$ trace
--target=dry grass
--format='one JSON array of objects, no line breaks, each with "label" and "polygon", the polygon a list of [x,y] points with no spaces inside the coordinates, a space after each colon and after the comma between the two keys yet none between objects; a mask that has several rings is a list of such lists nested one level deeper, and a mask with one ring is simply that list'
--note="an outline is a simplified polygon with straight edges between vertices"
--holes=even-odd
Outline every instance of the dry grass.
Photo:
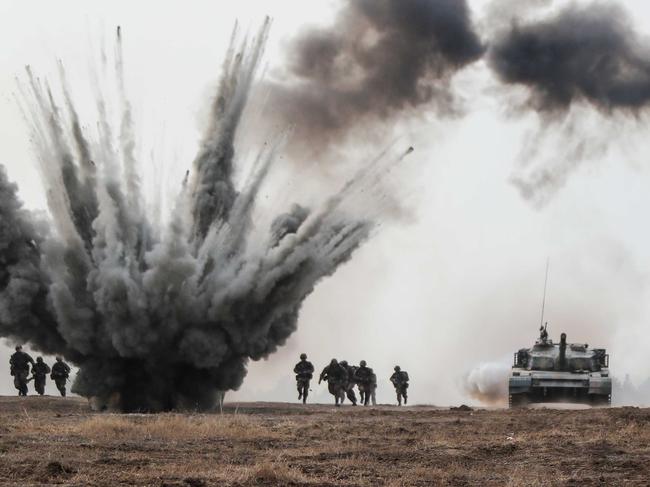
[{"label": "dry grass", "polygon": [[288,405],[242,405],[239,414],[209,415],[172,414],[156,415],[93,414],[76,400],[0,398],[0,485],[128,485],[169,487],[282,485],[295,486],[417,486],[444,485],[451,486],[646,485],[650,474],[650,411],[631,408],[604,410],[568,411],[537,410],[523,411],[502,410],[463,412],[425,408],[342,408]]},{"label": "dry grass", "polygon": [[307,484],[311,482],[298,470],[290,467],[286,463],[272,462],[265,462],[249,469],[237,480],[240,482],[245,483],[275,485],[302,484]]},{"label": "dry grass", "polygon": [[97,440],[107,438],[136,441],[151,440],[180,441],[206,439],[243,439],[278,438],[279,434],[245,416],[203,415],[192,416],[176,414],[148,415],[121,415],[112,414],[94,416],[68,428],[67,433]]}]

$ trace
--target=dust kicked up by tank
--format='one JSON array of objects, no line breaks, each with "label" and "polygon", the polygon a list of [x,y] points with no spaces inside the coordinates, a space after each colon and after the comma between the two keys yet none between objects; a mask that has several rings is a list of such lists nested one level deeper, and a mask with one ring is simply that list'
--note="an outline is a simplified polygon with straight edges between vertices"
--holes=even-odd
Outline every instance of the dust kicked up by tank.
[{"label": "dust kicked up by tank", "polygon": [[[237,187],[233,173],[237,161],[236,136],[270,28],[268,20],[252,39],[233,34],[200,148],[180,188],[169,222],[163,227],[145,210],[136,157],[133,115],[124,87],[121,35],[118,27],[113,66],[120,105],[120,123],[115,127],[107,113],[107,98],[98,93],[96,131],[82,124],[61,64],[61,97],[28,68],[21,90],[21,100],[46,188],[50,219],[44,219],[23,209],[14,186],[0,168],[0,335],[48,354],[59,354],[80,367],[72,391],[126,411],[157,411],[178,408],[208,408],[214,405],[220,392],[238,388],[244,379],[248,359],[258,360],[277,350],[295,330],[301,304],[320,279],[333,273],[369,236],[374,228],[372,211],[345,211],[349,204],[372,195],[387,164],[394,164],[401,156],[382,155],[369,162],[318,208],[308,209],[295,204],[276,215],[266,233],[253,225],[253,211],[258,194],[288,134],[279,134],[259,151],[243,184]],[[382,205],[377,200],[372,206],[374,212]]]}]

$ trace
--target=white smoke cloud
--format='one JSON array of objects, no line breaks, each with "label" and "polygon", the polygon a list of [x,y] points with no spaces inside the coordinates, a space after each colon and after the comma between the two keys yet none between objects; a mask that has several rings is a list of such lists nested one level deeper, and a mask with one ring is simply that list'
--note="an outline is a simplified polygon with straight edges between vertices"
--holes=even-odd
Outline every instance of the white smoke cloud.
[{"label": "white smoke cloud", "polygon": [[511,368],[503,363],[492,363],[483,363],[478,365],[469,371],[462,380],[462,388],[465,393],[482,404],[503,406],[507,404],[508,394],[508,376]]}]

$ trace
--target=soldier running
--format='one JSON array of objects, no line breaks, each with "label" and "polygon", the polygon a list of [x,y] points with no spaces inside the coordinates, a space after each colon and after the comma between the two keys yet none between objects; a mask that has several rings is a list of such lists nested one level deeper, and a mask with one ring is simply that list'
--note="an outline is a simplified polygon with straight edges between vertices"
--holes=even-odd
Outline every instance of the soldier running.
[{"label": "soldier running", "polygon": [[339,363],[347,372],[347,379],[344,386],[345,391],[348,399],[349,399],[353,406],[357,406],[357,402],[356,395],[354,389],[356,383],[355,378],[355,374],[357,367],[349,365],[347,361],[345,359]]},{"label": "soldier running", "polygon": [[298,400],[302,399],[304,405],[305,405],[308,394],[310,382],[313,376],[314,370],[313,364],[307,360],[307,355],[303,352],[300,356],[300,361],[295,366],[293,370],[296,375],[297,388],[299,393]]},{"label": "soldier running", "polygon": [[39,395],[44,395],[45,390],[45,386],[47,374],[51,372],[49,366],[44,362],[42,357],[38,356],[36,362],[32,367],[32,377],[34,380],[34,385],[35,389]]},{"label": "soldier running", "polygon": [[28,391],[27,382],[28,382],[29,368],[30,364],[34,365],[34,361],[28,353],[22,351],[22,346],[19,345],[15,347],[15,353],[10,358],[10,372],[14,379],[14,385],[18,392],[19,396],[26,396]]},{"label": "soldier running", "polygon": [[356,369],[354,378],[359,388],[362,401],[365,407],[369,404],[370,398],[372,394],[372,377],[374,374],[372,368],[367,367],[367,364],[365,360],[360,360],[360,366]]},{"label": "soldier running", "polygon": [[405,406],[407,403],[407,391],[409,379],[408,373],[406,371],[402,371],[399,365],[394,366],[394,373],[391,375],[390,380],[393,384],[395,388],[397,394],[398,406],[402,406],[402,398],[403,396]]},{"label": "soldier running", "polygon": [[65,397],[66,395],[66,383],[70,373],[70,367],[63,361],[61,357],[57,356],[56,359],[56,363],[52,366],[51,379],[55,381],[56,386],[62,396]]},{"label": "soldier running", "polygon": [[345,394],[345,385],[347,381],[347,370],[341,366],[336,359],[332,359],[329,365],[326,366],[321,373],[319,379],[319,384],[325,379],[328,383],[328,390],[335,398],[335,405],[340,406],[344,400]]}]

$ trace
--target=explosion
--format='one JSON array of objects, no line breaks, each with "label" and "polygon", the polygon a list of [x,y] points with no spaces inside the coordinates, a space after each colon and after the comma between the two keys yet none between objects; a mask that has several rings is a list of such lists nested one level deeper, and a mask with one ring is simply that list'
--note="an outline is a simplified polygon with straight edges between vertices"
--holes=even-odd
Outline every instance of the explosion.
[{"label": "explosion", "polygon": [[[132,112],[124,87],[121,34],[118,27],[114,62],[121,113],[119,128],[111,124],[105,95],[97,94],[97,133],[83,129],[61,65],[64,106],[59,106],[47,82],[39,80],[28,67],[29,89],[23,90],[25,112],[46,189],[50,220],[45,220],[23,208],[16,191],[0,165],[0,336],[27,343],[46,354],[60,354],[80,368],[72,391],[125,411],[160,411],[181,408],[212,408],[221,391],[237,389],[245,377],[248,359],[258,360],[276,351],[296,329],[300,307],[320,279],[333,274],[372,233],[381,197],[364,206],[367,197],[380,196],[380,177],[396,160],[385,153],[366,164],[335,194],[311,211],[296,204],[275,217],[268,232],[262,235],[252,219],[257,197],[287,136],[282,133],[259,152],[246,179],[238,188],[233,174],[237,161],[236,137],[262,55],[270,24],[266,22],[254,38],[241,41],[233,33],[200,149],[182,185],[167,226],[160,228],[157,220],[146,213],[139,175]],[[349,217],[354,202],[357,215]]]}]

